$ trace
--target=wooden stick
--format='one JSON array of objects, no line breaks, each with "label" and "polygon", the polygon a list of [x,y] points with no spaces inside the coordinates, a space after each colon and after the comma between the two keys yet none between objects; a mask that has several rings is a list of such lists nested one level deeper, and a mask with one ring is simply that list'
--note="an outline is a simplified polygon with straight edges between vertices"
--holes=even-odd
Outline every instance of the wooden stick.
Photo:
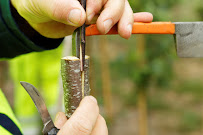
[{"label": "wooden stick", "polygon": [[[82,76],[80,59],[76,57],[72,56],[68,56],[61,59],[61,74],[63,83],[64,95],[65,113],[68,118],[70,118],[79,105],[81,100],[82,100],[83,95],[82,88]],[[90,91],[89,80],[89,56],[87,56],[85,57],[84,76],[84,96],[85,96],[89,95]]]},{"label": "wooden stick", "polygon": [[83,56],[82,51],[82,47],[80,44],[80,56],[81,70],[81,76],[82,90],[82,98],[84,98],[84,82],[85,84],[84,80],[85,82],[84,75],[83,62]]}]

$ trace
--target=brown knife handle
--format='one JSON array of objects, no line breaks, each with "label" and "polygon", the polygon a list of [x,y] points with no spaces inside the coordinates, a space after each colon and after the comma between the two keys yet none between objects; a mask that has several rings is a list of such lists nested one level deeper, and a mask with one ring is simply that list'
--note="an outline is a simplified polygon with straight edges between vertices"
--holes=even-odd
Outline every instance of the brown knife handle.
[{"label": "brown knife handle", "polygon": [[[147,23],[135,22],[133,25],[132,34],[175,34],[175,24],[170,22],[157,22]],[[95,24],[88,26],[86,29],[86,36],[100,35],[104,35],[105,34],[101,34],[97,28],[96,24]],[[117,25],[116,25],[105,35],[111,35],[118,34]]]}]

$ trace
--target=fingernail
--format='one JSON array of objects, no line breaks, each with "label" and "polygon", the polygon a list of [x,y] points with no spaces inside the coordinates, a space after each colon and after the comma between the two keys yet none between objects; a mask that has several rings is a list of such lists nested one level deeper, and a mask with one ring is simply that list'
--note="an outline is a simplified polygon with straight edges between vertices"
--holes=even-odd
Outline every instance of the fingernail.
[{"label": "fingernail", "polygon": [[131,35],[132,32],[132,25],[130,23],[127,27],[128,30]]},{"label": "fingernail", "polygon": [[95,99],[93,96],[89,96],[89,97],[93,102],[97,103],[96,97]]},{"label": "fingernail", "polygon": [[80,23],[82,13],[80,9],[74,9],[70,11],[68,18],[69,21],[77,25],[78,23],[79,25],[79,21]]},{"label": "fingernail", "polygon": [[113,21],[110,19],[109,19],[105,21],[104,21],[103,25],[104,23],[105,34],[108,33],[111,28],[113,24]]},{"label": "fingernail", "polygon": [[88,15],[87,18],[87,19],[89,23],[93,18],[95,14],[96,13],[92,13]]},{"label": "fingernail", "polygon": [[55,120],[55,122],[57,122],[60,116],[60,115],[59,111],[56,115]]}]

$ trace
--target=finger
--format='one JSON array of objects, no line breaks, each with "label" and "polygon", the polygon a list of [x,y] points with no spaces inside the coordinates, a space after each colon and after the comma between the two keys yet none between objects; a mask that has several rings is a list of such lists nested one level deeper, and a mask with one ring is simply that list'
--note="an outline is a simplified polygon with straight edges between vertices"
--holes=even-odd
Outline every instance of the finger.
[{"label": "finger", "polygon": [[97,27],[100,32],[100,33],[105,34],[118,22],[122,15],[124,10],[125,4],[125,0],[108,0],[104,7],[104,9],[101,13],[98,19],[96,25],[97,23]]},{"label": "finger", "polygon": [[132,27],[134,20],[133,16],[133,12],[127,0],[125,0],[125,8],[122,16],[118,24],[118,32],[120,36],[127,39],[130,38],[132,31]]},{"label": "finger", "polygon": [[69,134],[72,135],[90,135],[92,131],[94,126],[95,126],[96,121],[99,115],[99,108],[97,104],[97,102],[95,98],[91,96],[86,96],[81,102],[79,106],[71,117],[65,124],[61,129],[58,134],[59,135]]},{"label": "finger", "polygon": [[43,9],[46,14],[52,19],[59,22],[70,25],[75,26],[82,26],[80,25],[84,24],[86,18],[86,14],[83,8],[79,2],[78,0],[44,0],[47,2],[45,8]]},{"label": "finger", "polygon": [[87,0],[87,4],[86,13],[87,16],[86,23],[90,24],[90,23],[95,16],[95,15],[99,14],[99,13],[101,10],[103,6],[106,2],[108,0],[95,0],[97,1],[93,0]]},{"label": "finger", "polygon": [[107,127],[106,122],[102,116],[100,114],[97,120],[94,128],[91,134],[92,135],[99,135],[97,134],[102,135],[108,135],[108,131]]},{"label": "finger", "polygon": [[147,12],[142,12],[138,13],[134,13],[134,22],[152,22],[153,20],[153,15],[151,13]]},{"label": "finger", "polygon": [[62,112],[58,112],[55,119],[55,123],[54,121],[56,127],[59,129],[61,129],[61,128],[65,123],[67,120],[67,119],[66,115]]},{"label": "finger", "polygon": [[92,21],[86,21],[87,26],[88,25],[93,24],[95,24],[100,14],[98,14],[94,15],[94,17],[90,20]]}]

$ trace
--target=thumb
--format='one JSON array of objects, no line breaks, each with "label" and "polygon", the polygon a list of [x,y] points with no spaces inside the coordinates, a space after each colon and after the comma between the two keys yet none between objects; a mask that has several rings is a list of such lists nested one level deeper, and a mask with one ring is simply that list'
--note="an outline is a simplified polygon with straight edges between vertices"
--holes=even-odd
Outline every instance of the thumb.
[{"label": "thumb", "polygon": [[59,129],[61,129],[65,123],[66,123],[67,119],[66,115],[62,112],[58,112],[55,118],[55,123],[54,121],[55,126]]},{"label": "thumb", "polygon": [[86,15],[86,14],[83,8],[79,2],[78,0],[44,0],[47,1],[44,6],[47,8],[44,8],[46,14],[52,19],[59,22],[70,25],[75,26],[80,26],[85,23]]},{"label": "thumb", "polygon": [[96,122],[99,115],[99,108],[97,102],[95,98],[91,96],[86,96],[81,102],[79,106],[70,118],[64,125],[60,130],[58,134],[59,135],[66,135],[64,134],[71,135],[90,135],[94,127]]}]

